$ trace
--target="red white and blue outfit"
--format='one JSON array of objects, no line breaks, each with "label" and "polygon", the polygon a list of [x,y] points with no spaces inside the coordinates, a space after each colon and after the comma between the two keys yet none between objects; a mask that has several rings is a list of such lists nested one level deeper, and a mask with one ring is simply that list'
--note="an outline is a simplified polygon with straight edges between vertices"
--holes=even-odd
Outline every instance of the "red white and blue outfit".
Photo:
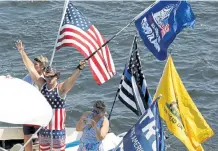
[{"label": "red white and blue outfit", "polygon": [[[65,102],[64,98],[60,97],[59,93],[58,92],[58,84],[55,88],[48,90],[47,85],[47,83],[46,83],[42,86],[41,91],[41,92],[47,100],[48,102],[51,106],[53,110],[53,115],[52,119],[48,125],[40,130],[39,135],[39,141],[40,151],[49,151],[51,146],[51,141],[52,143],[52,151],[64,151],[65,149],[65,141],[66,137],[65,124],[66,115],[65,106]],[[51,131],[52,133],[52,140],[51,137]]]}]

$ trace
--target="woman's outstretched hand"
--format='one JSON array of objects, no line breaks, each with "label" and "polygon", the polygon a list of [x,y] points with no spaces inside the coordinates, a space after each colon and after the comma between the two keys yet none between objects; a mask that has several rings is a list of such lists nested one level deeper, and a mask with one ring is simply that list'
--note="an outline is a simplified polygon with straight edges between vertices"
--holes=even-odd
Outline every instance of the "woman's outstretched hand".
[{"label": "woman's outstretched hand", "polygon": [[21,40],[17,40],[16,45],[17,48],[19,52],[25,51],[24,50],[24,48]]}]

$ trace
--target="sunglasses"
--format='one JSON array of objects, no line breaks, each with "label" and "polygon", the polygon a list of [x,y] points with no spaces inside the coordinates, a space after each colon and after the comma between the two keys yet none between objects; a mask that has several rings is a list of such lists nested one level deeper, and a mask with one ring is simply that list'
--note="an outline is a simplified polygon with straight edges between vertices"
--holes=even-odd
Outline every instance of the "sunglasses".
[{"label": "sunglasses", "polygon": [[37,62],[43,63],[37,58],[33,59]]},{"label": "sunglasses", "polygon": [[95,109],[94,109],[91,111],[95,114],[100,114],[100,111],[99,111]]},{"label": "sunglasses", "polygon": [[57,74],[49,76],[44,76],[45,79],[52,79],[57,76],[55,75]]}]

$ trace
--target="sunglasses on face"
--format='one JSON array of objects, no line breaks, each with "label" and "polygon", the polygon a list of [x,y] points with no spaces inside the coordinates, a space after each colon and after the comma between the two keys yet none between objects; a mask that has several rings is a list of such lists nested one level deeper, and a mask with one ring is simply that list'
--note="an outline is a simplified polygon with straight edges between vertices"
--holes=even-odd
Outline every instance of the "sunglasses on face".
[{"label": "sunglasses on face", "polygon": [[41,62],[40,63],[42,62],[37,58],[33,59],[37,62]]},{"label": "sunglasses on face", "polygon": [[52,75],[50,76],[44,76],[45,79],[49,79],[49,80],[54,78],[56,75]]},{"label": "sunglasses on face", "polygon": [[94,109],[91,111],[95,114],[100,114],[100,111],[99,111],[95,109]]},{"label": "sunglasses on face", "polygon": [[35,58],[34,60],[34,64],[41,64],[42,63],[39,59]]},{"label": "sunglasses on face", "polygon": [[35,61],[34,60],[34,65],[41,65],[41,62]]}]

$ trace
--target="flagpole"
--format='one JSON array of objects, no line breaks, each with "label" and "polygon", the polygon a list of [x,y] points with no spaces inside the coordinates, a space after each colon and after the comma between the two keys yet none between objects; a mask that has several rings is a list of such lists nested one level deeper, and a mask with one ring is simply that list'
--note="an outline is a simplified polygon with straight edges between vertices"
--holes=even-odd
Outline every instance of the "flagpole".
[{"label": "flagpole", "polygon": [[69,0],[65,0],[65,2],[63,10],[62,17],[58,32],[55,43],[53,51],[50,62],[49,66],[50,65],[51,66],[53,61],[56,49],[56,45],[58,40],[60,30],[63,22],[64,18],[68,3],[69,3]]},{"label": "flagpole", "polygon": [[[120,89],[121,84],[120,82],[119,87],[116,93],[112,107],[108,117],[109,122],[110,120],[110,118],[115,104],[116,100],[118,94]],[[132,44],[132,46],[129,53],[129,58],[130,58],[132,50],[133,50],[134,46],[133,45],[136,40],[137,36],[137,33],[134,37]],[[129,61],[126,61],[126,65],[127,63]],[[122,77],[124,74],[123,72],[123,74]],[[124,72],[125,72],[125,71],[124,70]],[[122,80],[121,79],[121,81],[122,81]]]},{"label": "flagpole", "polygon": [[119,92],[119,89],[118,89],[115,96],[112,106],[111,110],[109,114],[108,119],[110,122],[111,115],[116,101],[117,96]]},{"label": "flagpole", "polygon": [[100,49],[106,45],[112,40],[116,37],[125,29],[129,26],[143,14],[146,12],[158,2],[160,1],[158,0],[156,1],[140,13],[135,17],[134,17],[130,23],[129,23],[119,31],[113,36],[108,40],[100,47],[96,50],[88,57],[84,60],[87,60],[89,59],[96,54]]}]

